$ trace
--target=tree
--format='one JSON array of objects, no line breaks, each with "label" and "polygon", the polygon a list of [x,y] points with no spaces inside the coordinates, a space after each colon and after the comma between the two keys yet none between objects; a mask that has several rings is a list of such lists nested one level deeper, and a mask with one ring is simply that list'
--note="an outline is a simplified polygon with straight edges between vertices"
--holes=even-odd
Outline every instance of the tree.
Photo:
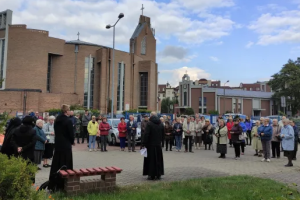
[{"label": "tree", "polygon": [[278,103],[280,103],[280,99],[282,96],[286,97],[286,104],[291,106],[292,115],[296,114],[297,112],[300,108],[300,78],[299,80],[300,74],[300,58],[297,58],[296,62],[290,59],[287,64],[283,65],[282,69],[277,73],[273,75],[271,80],[268,83],[274,92],[273,99],[274,100]]},{"label": "tree", "polygon": [[171,110],[170,107],[172,104],[174,107],[174,101],[173,101],[168,97],[164,99],[163,99],[161,103],[161,113],[170,113]]},{"label": "tree", "polygon": [[194,110],[191,108],[185,108],[184,114],[187,115],[193,115],[194,114]]}]

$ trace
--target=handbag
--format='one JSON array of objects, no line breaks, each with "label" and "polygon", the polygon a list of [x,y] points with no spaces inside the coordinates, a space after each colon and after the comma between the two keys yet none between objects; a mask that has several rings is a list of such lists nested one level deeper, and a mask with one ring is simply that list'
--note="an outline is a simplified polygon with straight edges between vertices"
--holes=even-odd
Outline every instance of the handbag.
[{"label": "handbag", "polygon": [[239,139],[240,141],[245,140],[245,138],[243,134],[243,132],[240,136],[239,134]]},{"label": "handbag", "polygon": [[281,136],[277,136],[275,137],[279,140],[277,141],[282,141],[282,137]]},{"label": "handbag", "polygon": [[243,134],[244,138],[247,138],[248,137],[246,132],[241,133]]}]

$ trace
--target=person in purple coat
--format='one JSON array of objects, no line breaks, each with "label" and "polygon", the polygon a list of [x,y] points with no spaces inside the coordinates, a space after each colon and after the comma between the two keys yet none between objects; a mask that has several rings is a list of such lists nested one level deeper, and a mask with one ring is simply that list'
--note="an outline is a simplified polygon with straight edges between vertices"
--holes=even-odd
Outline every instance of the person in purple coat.
[{"label": "person in purple coat", "polygon": [[250,145],[251,147],[252,140],[251,135],[252,125],[251,121],[247,115],[245,122],[246,130],[247,137],[246,140],[246,145]]}]

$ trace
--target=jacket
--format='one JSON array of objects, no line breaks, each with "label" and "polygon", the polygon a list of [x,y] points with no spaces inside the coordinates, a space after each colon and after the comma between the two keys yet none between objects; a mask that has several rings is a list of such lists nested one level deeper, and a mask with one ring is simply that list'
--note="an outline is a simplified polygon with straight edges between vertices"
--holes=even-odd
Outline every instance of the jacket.
[{"label": "jacket", "polygon": [[228,135],[228,139],[231,139],[231,133],[230,132],[233,126],[234,126],[234,122],[227,122],[226,127],[227,125]]},{"label": "jacket", "polygon": [[82,117],[82,126],[88,126],[89,121],[90,123],[91,118],[91,114],[85,115],[85,113]]},{"label": "jacket", "polygon": [[99,125],[98,122],[94,121],[96,122],[90,121],[88,124],[87,129],[90,136],[94,136],[97,135],[99,129]]},{"label": "jacket", "polygon": [[208,126],[206,125],[204,126],[202,130],[203,130],[204,134],[203,133],[202,139],[205,145],[206,144],[212,144],[213,140],[213,135],[215,128],[211,125],[213,124],[209,124]]},{"label": "jacket", "polygon": [[47,140],[46,136],[43,130],[40,128],[36,126],[34,128],[35,132],[36,130],[37,140],[35,146],[35,150],[41,150],[41,151],[45,150],[45,143]]},{"label": "jacket", "polygon": [[70,120],[71,120],[73,125],[73,129],[75,130],[76,126],[75,128],[76,124],[76,118],[73,116],[69,116]]},{"label": "jacket", "polygon": [[[173,127],[174,135],[177,136],[182,136],[183,130],[182,124],[180,123],[175,123]],[[177,131],[178,130],[180,131]]]},{"label": "jacket", "polygon": [[252,123],[250,121],[246,121],[245,124],[247,131],[251,131],[252,127]]},{"label": "jacket", "polygon": [[127,125],[124,121],[124,123],[120,122],[118,125],[119,137],[126,137],[127,135]]},{"label": "jacket", "polygon": [[201,136],[202,134],[202,124],[199,120],[198,124],[196,121],[195,123],[194,127],[195,125],[195,135],[197,136]]},{"label": "jacket", "polygon": [[230,134],[232,135],[231,136],[232,142],[240,142],[239,137],[239,135],[241,135],[243,131],[242,127],[238,124],[236,125],[235,125],[231,128],[231,132],[234,132]]},{"label": "jacket", "polygon": [[[272,138],[272,127],[270,125],[266,126],[263,125],[258,128],[258,133],[260,136],[262,141],[270,141]],[[264,134],[262,137],[261,133],[265,133]]]},{"label": "jacket", "polygon": [[81,122],[82,121],[78,118],[74,118],[76,119],[75,132],[77,134],[79,134],[81,131],[81,126],[80,128]]},{"label": "jacket", "polygon": [[220,126],[216,128],[215,133],[218,136],[219,133],[219,137],[216,137],[216,143],[219,144],[227,144],[227,135],[228,131],[227,126],[222,127],[222,129]]},{"label": "jacket", "polygon": [[74,136],[73,125],[70,119],[64,114],[60,114],[56,119],[54,123],[55,141],[55,151],[60,151],[71,150],[74,143]]},{"label": "jacket", "polygon": [[247,128],[244,122],[241,122],[239,123],[241,127],[243,132],[246,132],[247,130]]},{"label": "jacket", "polygon": [[[189,125],[186,121],[183,125],[183,131],[185,136],[194,136],[195,132],[195,126],[194,128],[195,123],[194,122],[190,122]],[[190,131],[190,133],[187,133],[187,131]]]},{"label": "jacket", "polygon": [[294,151],[294,147],[295,143],[294,141],[295,139],[294,135],[294,131],[291,125],[286,125],[281,128],[281,135],[285,137],[282,137],[282,147],[284,151]]},{"label": "jacket", "polygon": [[252,145],[253,149],[258,150],[258,151],[263,150],[262,147],[261,139],[260,136],[255,136],[255,134],[258,134],[258,126],[254,126],[252,129],[251,133],[252,139]]},{"label": "jacket", "polygon": [[100,135],[105,136],[107,136],[109,134],[110,126],[107,122],[102,122],[99,127],[100,133]]},{"label": "jacket", "polygon": [[[173,129],[172,125],[167,126],[169,127],[164,126],[165,139],[171,139],[173,135]],[[167,135],[168,132],[169,135]]]},{"label": "jacket", "polygon": [[281,126],[278,125],[274,126],[276,125],[272,125],[272,141],[275,142],[280,142],[276,136],[279,135],[280,137],[281,133]]},{"label": "jacket", "polygon": [[[33,128],[32,125],[21,125],[20,127],[16,128],[16,129],[13,134],[11,143],[14,149],[14,153],[16,157],[20,156],[24,159],[27,160],[27,159],[31,161],[32,162],[34,162],[34,154],[35,146],[37,139],[36,132]],[[17,151],[18,147],[22,147],[22,150],[20,154]]]},{"label": "jacket", "polygon": [[[137,124],[134,120],[132,124],[132,126],[129,120],[127,123],[127,134],[131,136],[135,136],[136,134]],[[134,131],[133,129],[134,127]]]},{"label": "jacket", "polygon": [[150,146],[156,146],[161,147],[162,143],[164,140],[165,133],[164,132],[164,127],[161,122],[159,118],[156,116],[151,116],[147,125],[143,141],[142,146],[145,146],[146,148]]},{"label": "jacket", "polygon": [[145,131],[148,121],[147,121],[144,119],[141,123],[141,134],[144,134],[145,132]]}]

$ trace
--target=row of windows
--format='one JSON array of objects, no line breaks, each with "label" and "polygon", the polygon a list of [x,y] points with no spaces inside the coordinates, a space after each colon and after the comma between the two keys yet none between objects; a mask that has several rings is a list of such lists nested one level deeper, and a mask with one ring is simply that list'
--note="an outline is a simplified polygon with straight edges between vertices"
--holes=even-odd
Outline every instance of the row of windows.
[{"label": "row of windows", "polygon": [[[120,102],[122,106],[122,111],[124,108],[124,104],[125,88],[125,63],[122,69],[122,63],[119,63],[118,70],[118,78],[117,95],[117,109],[118,111],[121,110],[120,106]],[[121,91],[121,89],[121,81],[123,82],[123,86]],[[121,93],[122,92],[122,100],[120,99]],[[123,75],[122,77],[120,76]]]},{"label": "row of windows", "polygon": [[[84,83],[84,107],[87,108],[88,106],[88,89],[90,86],[90,100],[89,104],[90,108],[93,108],[93,103],[94,85],[94,58],[91,58],[91,61],[89,57],[86,57],[85,60],[85,66]],[[91,66],[90,70],[90,74],[89,71],[89,61]],[[89,79],[89,74],[90,76],[90,82]]]},{"label": "row of windows", "polygon": [[[147,43],[147,36],[144,36],[144,37],[141,42],[141,55],[146,55]],[[131,45],[131,53],[135,53],[135,42],[133,41]]]},{"label": "row of windows", "polygon": [[146,72],[144,73],[140,73],[140,78],[141,76],[140,83],[141,83],[140,86],[140,106],[147,106],[148,90],[148,73]]},{"label": "row of windows", "polygon": [[47,76],[47,92],[50,92],[51,78],[52,61],[52,55],[50,54],[48,54],[48,61]]}]

